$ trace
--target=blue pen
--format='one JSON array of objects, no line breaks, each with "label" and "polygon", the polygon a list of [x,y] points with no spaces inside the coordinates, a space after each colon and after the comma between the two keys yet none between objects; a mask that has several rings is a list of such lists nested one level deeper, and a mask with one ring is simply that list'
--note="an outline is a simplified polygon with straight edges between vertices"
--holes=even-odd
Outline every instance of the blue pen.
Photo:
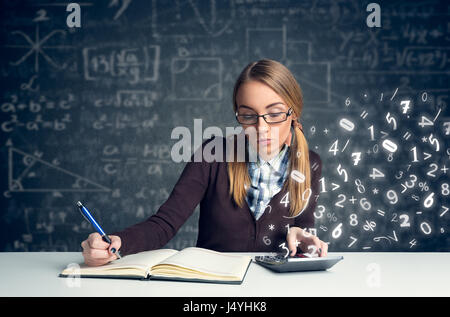
[{"label": "blue pen", "polygon": [[[90,222],[95,229],[101,236],[103,240],[104,241],[110,244],[112,243],[110,239],[103,230],[97,222],[90,213],[86,207],[85,208],[79,200],[77,204],[78,207],[83,216]],[[121,258],[120,251],[118,251],[114,248],[112,248],[111,251],[112,253],[116,254],[119,259]]]}]

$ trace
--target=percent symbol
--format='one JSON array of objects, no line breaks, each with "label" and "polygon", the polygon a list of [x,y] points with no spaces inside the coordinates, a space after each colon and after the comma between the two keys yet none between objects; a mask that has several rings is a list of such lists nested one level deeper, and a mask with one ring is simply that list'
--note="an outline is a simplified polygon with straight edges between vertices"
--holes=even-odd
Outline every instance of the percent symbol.
[{"label": "percent symbol", "polygon": [[370,221],[366,221],[366,224],[363,226],[364,230],[368,231],[371,230],[369,231],[374,231],[375,226],[376,228],[376,223],[372,221],[368,222]]},{"label": "percent symbol", "polygon": [[327,213],[327,219],[328,217],[331,221],[336,222],[337,220],[337,216],[336,218],[335,213]]},{"label": "percent symbol", "polygon": [[428,191],[429,189],[429,187],[426,182],[419,182],[419,186],[421,189],[421,191],[425,191],[423,190]]}]

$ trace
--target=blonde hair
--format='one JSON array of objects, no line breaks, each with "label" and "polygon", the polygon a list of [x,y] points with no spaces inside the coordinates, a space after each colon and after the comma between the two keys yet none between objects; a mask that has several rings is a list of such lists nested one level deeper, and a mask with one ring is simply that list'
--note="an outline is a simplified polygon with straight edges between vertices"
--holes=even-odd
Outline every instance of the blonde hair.
[{"label": "blonde hair", "polygon": [[[243,70],[236,81],[233,93],[233,108],[235,113],[237,110],[236,98],[239,87],[244,83],[250,81],[257,81],[266,85],[276,92],[286,103],[288,107],[293,108],[294,118],[300,118],[303,107],[303,97],[301,89],[291,72],[283,65],[276,61],[268,59],[262,59],[255,62],[249,63]],[[290,206],[290,216],[295,217],[305,208],[312,194],[311,187],[311,183],[309,151],[308,145],[304,135],[298,124],[293,124],[293,130],[289,154],[288,178],[285,182],[282,190],[288,189]],[[242,208],[247,194],[245,186],[250,186],[250,178],[247,167],[247,162],[240,161],[236,160],[228,160],[227,168],[230,185],[230,194],[233,198],[235,203]],[[300,172],[305,176],[305,181],[300,183],[289,176],[294,169]],[[237,138],[235,135],[233,144],[235,145],[234,153],[237,153]]]}]

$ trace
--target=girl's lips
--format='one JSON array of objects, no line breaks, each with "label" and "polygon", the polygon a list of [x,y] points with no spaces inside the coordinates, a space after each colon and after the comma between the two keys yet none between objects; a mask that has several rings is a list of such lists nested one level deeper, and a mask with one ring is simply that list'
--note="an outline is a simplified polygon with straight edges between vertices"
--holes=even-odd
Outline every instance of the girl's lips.
[{"label": "girl's lips", "polygon": [[258,139],[258,143],[263,144],[270,143],[271,141],[271,139]]}]

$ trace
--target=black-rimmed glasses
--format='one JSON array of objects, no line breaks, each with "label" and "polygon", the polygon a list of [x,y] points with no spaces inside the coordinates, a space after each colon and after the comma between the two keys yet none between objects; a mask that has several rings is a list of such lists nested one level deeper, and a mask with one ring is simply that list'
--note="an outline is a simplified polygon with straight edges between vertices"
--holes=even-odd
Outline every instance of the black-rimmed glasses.
[{"label": "black-rimmed glasses", "polygon": [[292,108],[288,108],[290,109],[286,112],[283,112],[269,113],[261,115],[253,114],[240,114],[237,112],[235,113],[237,121],[242,124],[248,125],[252,125],[257,123],[259,117],[263,117],[264,120],[269,124],[276,123],[280,123],[286,121],[288,117],[292,114]]}]

